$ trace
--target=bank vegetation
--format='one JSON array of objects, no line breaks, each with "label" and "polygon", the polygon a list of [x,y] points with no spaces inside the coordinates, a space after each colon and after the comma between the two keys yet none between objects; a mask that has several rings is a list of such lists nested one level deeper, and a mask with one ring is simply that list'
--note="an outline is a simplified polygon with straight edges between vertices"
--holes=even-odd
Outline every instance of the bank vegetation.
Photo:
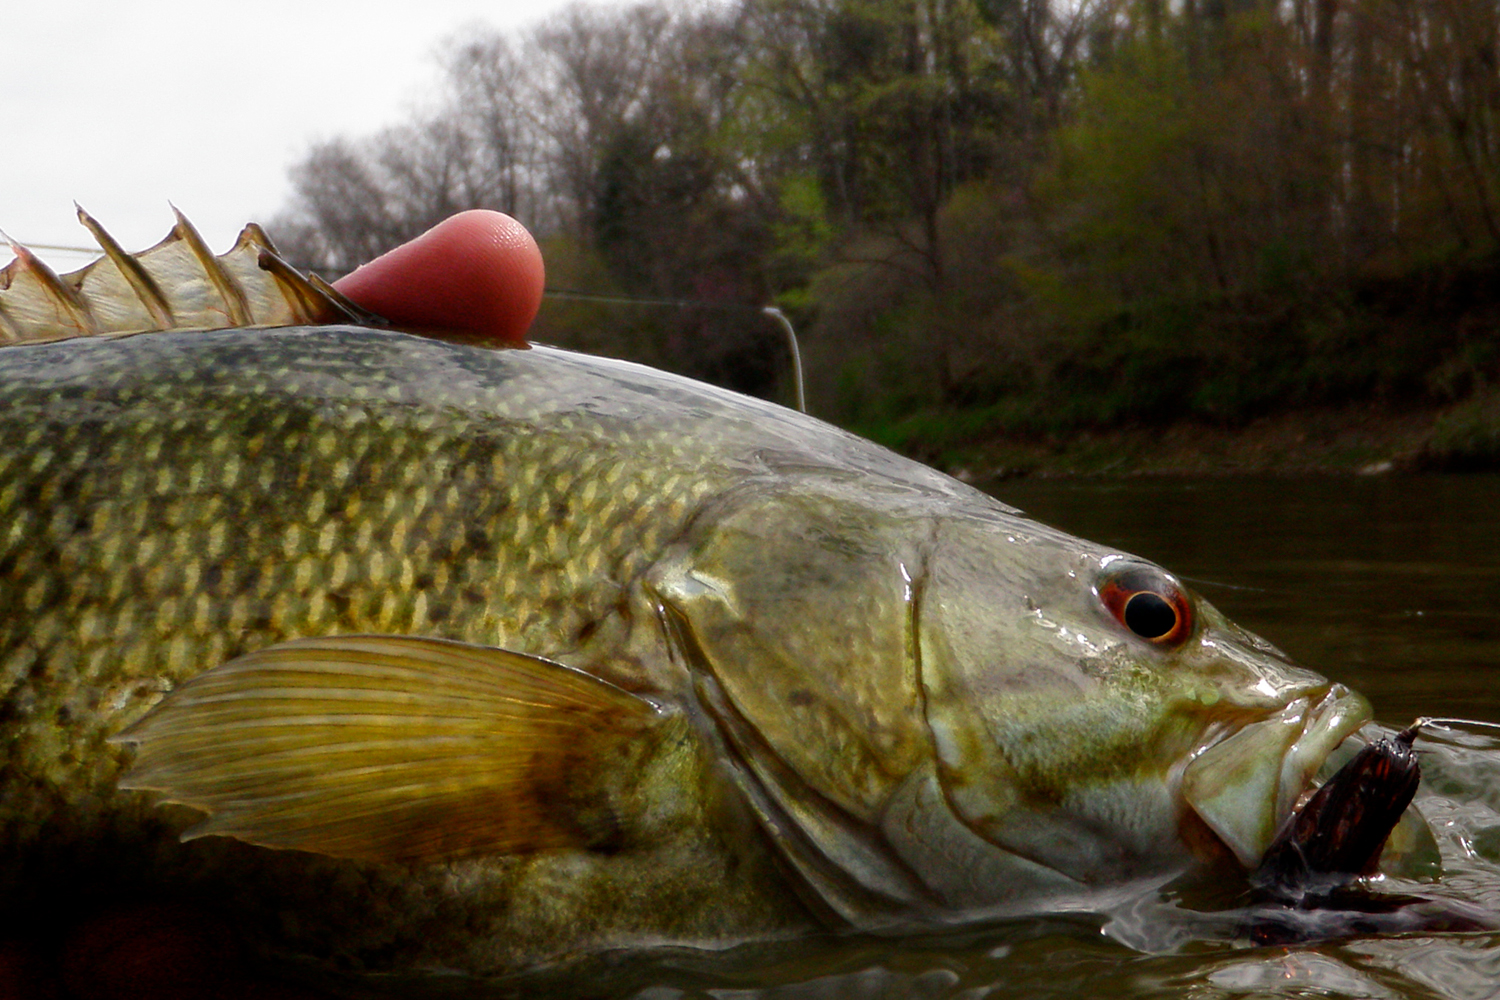
[{"label": "bank vegetation", "polygon": [[1500,7],[1492,0],[735,0],[696,7],[661,0],[637,6],[572,7],[520,35],[472,29],[453,37],[442,58],[444,96],[403,124],[317,144],[293,169],[295,196],[272,231],[301,263],[337,274],[462,209],[487,206],[517,215],[543,237],[551,288],[694,304],[643,305],[551,296],[535,338],[638,359],[763,395],[784,394],[785,354],[759,307],[778,304],[802,331],[814,412],[927,458],[954,463],[1003,439],[1046,450],[1096,435],[1192,426],[1233,432],[1297,413],[1428,415],[1409,460],[1449,468],[1500,464]]}]

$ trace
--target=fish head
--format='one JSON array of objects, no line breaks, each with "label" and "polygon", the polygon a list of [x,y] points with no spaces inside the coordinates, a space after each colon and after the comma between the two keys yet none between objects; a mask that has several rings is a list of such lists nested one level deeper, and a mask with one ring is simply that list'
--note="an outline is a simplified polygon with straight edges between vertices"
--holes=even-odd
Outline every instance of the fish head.
[{"label": "fish head", "polygon": [[944,919],[956,912],[996,911],[1180,870],[1205,853],[1254,865],[1329,752],[1370,717],[1361,697],[1293,664],[1270,644],[1236,627],[1169,573],[1149,562],[1069,536],[1007,510],[871,498],[866,483],[746,492],[705,519],[649,581],[693,684],[701,721],[765,830],[823,902],[857,925],[872,926],[894,913]]},{"label": "fish head", "polygon": [[1222,848],[1253,869],[1331,751],[1371,718],[1363,697],[1293,663],[1271,644],[1236,625],[1160,566],[1018,518],[947,519],[936,533],[919,599],[918,626],[923,702],[945,800],[963,823],[988,841],[1089,885]]}]

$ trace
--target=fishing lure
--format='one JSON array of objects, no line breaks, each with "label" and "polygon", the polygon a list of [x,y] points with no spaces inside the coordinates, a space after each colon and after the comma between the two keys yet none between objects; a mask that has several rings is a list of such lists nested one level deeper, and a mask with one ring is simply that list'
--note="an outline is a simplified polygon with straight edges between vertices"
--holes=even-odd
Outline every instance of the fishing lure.
[{"label": "fishing lure", "polygon": [[1233,934],[1262,945],[1286,945],[1355,935],[1495,931],[1496,915],[1482,904],[1410,893],[1372,893],[1360,887],[1360,878],[1373,872],[1389,835],[1411,802],[1422,778],[1414,742],[1426,728],[1448,729],[1454,726],[1500,728],[1497,724],[1465,719],[1423,717],[1394,735],[1369,744],[1317,790],[1288,820],[1249,879],[1256,892]]},{"label": "fishing lure", "polygon": [[1373,869],[1390,834],[1414,796],[1420,781],[1420,767],[1412,746],[1421,728],[1432,720],[1422,719],[1390,738],[1372,742],[1319,789],[1291,818],[1272,844],[1252,880],[1276,894],[1299,901],[1305,892],[1330,889]]},{"label": "fishing lure", "polygon": [[6,237],[16,258],[0,271],[0,345],[84,336],[121,335],[164,330],[220,329],[229,327],[315,325],[340,322],[379,324],[380,318],[358,306],[315,275],[305,275],[283,260],[263,230],[254,223],[245,226],[231,250],[216,257],[190,222],[174,207],[177,223],[164,240],[139,254],[128,254],[98,222],[80,207],[77,216],[103,250],[103,256],[75,271],[59,275],[29,250]]}]

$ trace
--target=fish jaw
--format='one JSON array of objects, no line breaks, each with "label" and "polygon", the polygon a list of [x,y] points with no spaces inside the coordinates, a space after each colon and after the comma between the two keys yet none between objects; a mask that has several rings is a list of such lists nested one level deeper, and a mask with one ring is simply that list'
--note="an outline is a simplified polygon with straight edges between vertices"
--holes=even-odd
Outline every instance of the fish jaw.
[{"label": "fish jaw", "polygon": [[1180,793],[1183,801],[1246,868],[1255,868],[1322,764],[1345,739],[1371,720],[1371,707],[1363,697],[1336,682],[1324,690],[1299,696],[1271,715],[1237,728],[1219,727],[1217,735],[1188,761],[1181,774]]}]

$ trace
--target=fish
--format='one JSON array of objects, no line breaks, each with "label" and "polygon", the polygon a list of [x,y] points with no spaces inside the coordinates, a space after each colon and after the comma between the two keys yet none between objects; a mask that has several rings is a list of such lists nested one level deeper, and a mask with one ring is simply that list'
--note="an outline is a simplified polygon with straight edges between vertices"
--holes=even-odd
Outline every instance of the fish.
[{"label": "fish", "polygon": [[[453,972],[488,978],[638,947],[709,947],[843,930],[892,935],[1049,912],[1097,910],[1127,888],[1161,884],[1198,865],[1256,868],[1331,753],[1371,720],[1369,702],[1233,623],[1162,566],[1045,525],[961,482],[815,418],[766,402],[631,363],[548,348],[494,350],[348,322],[349,317],[189,330],[165,321],[124,336],[81,335],[72,312],[0,349],[0,890],[10,922],[118,897],[198,901],[231,914],[239,935],[268,951],[355,973]],[[90,278],[63,284],[87,301]]]}]

